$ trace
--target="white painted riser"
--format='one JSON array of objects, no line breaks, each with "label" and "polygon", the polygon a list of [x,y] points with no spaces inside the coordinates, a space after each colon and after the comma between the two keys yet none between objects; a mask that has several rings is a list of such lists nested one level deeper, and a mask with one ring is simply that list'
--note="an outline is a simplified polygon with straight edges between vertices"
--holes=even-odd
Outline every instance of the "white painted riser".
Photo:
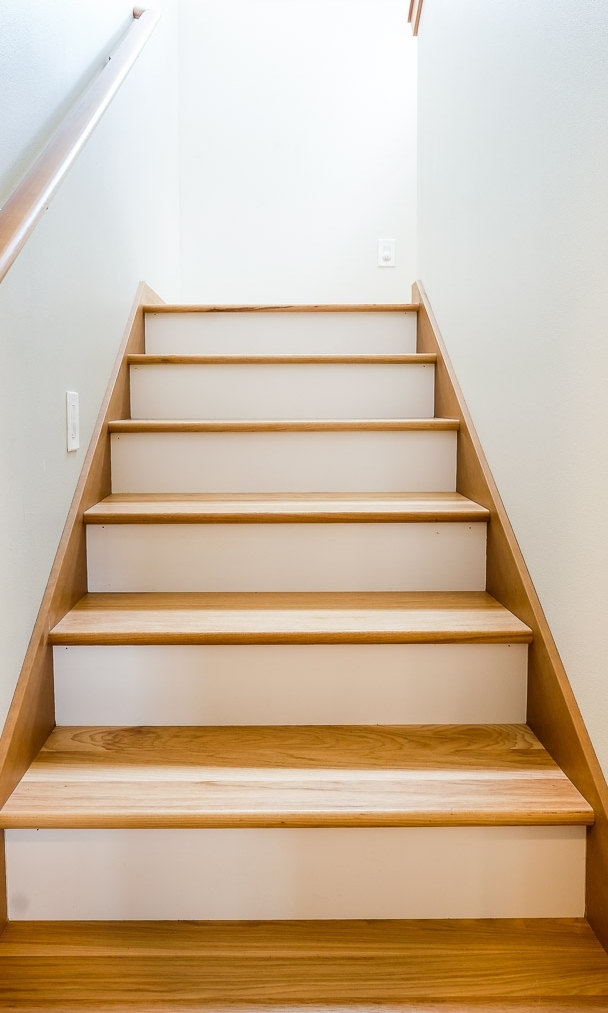
[{"label": "white painted riser", "polygon": [[150,354],[212,355],[231,354],[239,355],[308,354],[412,354],[416,352],[417,313],[360,313],[240,313],[236,314],[208,313],[146,313],[146,351]]},{"label": "white painted riser", "polygon": [[359,432],[307,432],[185,433],[162,433],[112,434],[112,491],[116,493],[161,492],[365,492],[456,491],[456,431]]},{"label": "white painted riser", "polygon": [[527,644],[486,644],[336,644],[330,645],[204,645],[54,646],[56,724],[60,725],[212,725],[526,723]]},{"label": "white painted riser", "polygon": [[88,588],[90,592],[227,591],[306,591],[485,590],[486,523],[480,522],[409,523],[369,523],[141,524],[87,525]]},{"label": "white painted riser", "polygon": [[486,827],[463,828],[232,829],[228,830],[16,830],[6,832],[9,919],[232,919],[387,918],[580,917],[584,912],[585,828]]},{"label": "white painted riser", "polygon": [[152,364],[143,366],[130,366],[131,417],[135,419],[302,419],[429,418],[434,416],[434,366],[429,364],[413,365],[304,364],[300,365],[208,365]]}]

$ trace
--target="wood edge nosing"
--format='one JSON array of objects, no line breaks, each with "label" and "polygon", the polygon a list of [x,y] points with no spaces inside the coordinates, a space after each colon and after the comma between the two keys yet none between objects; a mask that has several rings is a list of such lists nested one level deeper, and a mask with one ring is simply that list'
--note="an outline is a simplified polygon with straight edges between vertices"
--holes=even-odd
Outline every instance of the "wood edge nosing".
[{"label": "wood edge nosing", "polygon": [[337,355],[331,354],[309,355],[247,355],[243,354],[225,355],[206,355],[154,354],[146,353],[128,356],[128,365],[133,366],[182,365],[187,366],[257,366],[348,365],[374,366],[378,365],[405,366],[419,366],[434,365],[437,357],[433,354],[402,354]]},{"label": "wood edge nosing", "polygon": [[224,632],[210,633],[137,633],[123,631],[103,633],[64,632],[50,633],[49,642],[54,646],[151,646],[160,644],[173,646],[186,645],[218,645],[243,644],[256,645],[291,644],[295,645],[348,643],[353,644],[507,644],[531,643],[532,635],[523,631],[519,632],[511,631],[475,634],[469,631],[461,634],[452,631],[430,634],[426,631],[410,635],[384,631],[360,633],[346,632],[314,632],[307,634],[300,631],[274,633],[245,631],[228,633]]},{"label": "wood edge nosing", "polygon": [[146,513],[136,514],[104,513],[100,511],[92,514],[86,513],[84,517],[84,524],[94,526],[119,525],[187,525],[191,526],[221,524],[358,524],[362,523],[379,524],[406,524],[487,523],[488,515],[474,512],[457,514],[447,512],[443,514],[372,512],[331,513],[327,512],[312,513],[308,511],[284,513],[237,513],[191,514]]},{"label": "wood edge nosing", "polygon": [[595,811],[595,823],[588,836],[586,874],[586,917],[604,948],[608,951],[608,787],[521,551],[484,453],[471,416],[456,377],[446,346],[422,283],[418,280],[413,287],[413,297],[419,299],[418,332],[419,347],[438,353],[435,380],[436,401],[442,411],[447,404],[460,421],[459,438],[457,491],[487,507],[490,512],[487,549],[488,591],[532,630],[532,647],[529,654],[528,693],[528,723],[541,742]]},{"label": "wood edge nosing", "polygon": [[143,302],[150,304],[157,296],[145,283],[140,282],[133,302],[78,480],[11,703],[0,740],[0,804],[4,803],[38,752],[54,726],[54,701],[51,646],[49,632],[86,592],[86,569],[84,512],[110,492],[108,422],[118,412],[128,412],[129,402],[127,356],[130,349],[143,346],[144,336]]},{"label": "wood edge nosing", "polygon": [[188,304],[171,304],[167,303],[160,307],[153,305],[143,305],[144,314],[157,312],[170,314],[191,313],[262,313],[266,312],[279,313],[283,312],[290,313],[352,312],[385,313],[417,313],[419,308],[418,303],[398,304],[292,304],[279,305],[267,304],[254,305]]},{"label": "wood edge nosing", "polygon": [[217,816],[162,815],[157,812],[148,816],[140,814],[109,814],[85,816],[80,813],[59,812],[55,818],[36,811],[16,816],[0,812],[0,831],[6,830],[133,829],[262,829],[299,828],[303,829],[346,828],[394,828],[411,829],[426,827],[446,828],[537,827],[589,827],[593,823],[584,811],[575,810],[553,813],[542,810],[524,813],[514,810],[505,812],[471,813],[464,817],[458,813],[442,814],[420,812],[418,817],[401,815],[392,811],[386,814],[370,812],[357,812],[350,817],[342,811],[335,814],[328,812],[282,812],[255,814],[224,814]]},{"label": "wood edge nosing", "polygon": [[438,432],[457,432],[459,428],[459,420],[450,418],[402,419],[340,419],[290,420],[244,419],[240,420],[156,419],[116,419],[109,422],[109,430],[111,434],[162,433],[171,433],[188,432],[192,433],[251,432],[269,433],[288,432],[409,432],[425,431]]}]

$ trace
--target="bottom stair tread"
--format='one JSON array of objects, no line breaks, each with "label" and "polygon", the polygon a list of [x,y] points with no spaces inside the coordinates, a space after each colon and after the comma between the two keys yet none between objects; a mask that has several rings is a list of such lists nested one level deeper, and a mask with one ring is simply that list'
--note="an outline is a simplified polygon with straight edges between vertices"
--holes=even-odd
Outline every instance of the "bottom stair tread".
[{"label": "bottom stair tread", "polygon": [[530,920],[327,922],[10,922],[0,939],[0,991],[3,1009],[38,1010],[48,1009],[183,1010],[225,1007],[332,1010],[377,1007],[418,1011],[522,1011],[608,1010],[608,957],[584,919]]}]

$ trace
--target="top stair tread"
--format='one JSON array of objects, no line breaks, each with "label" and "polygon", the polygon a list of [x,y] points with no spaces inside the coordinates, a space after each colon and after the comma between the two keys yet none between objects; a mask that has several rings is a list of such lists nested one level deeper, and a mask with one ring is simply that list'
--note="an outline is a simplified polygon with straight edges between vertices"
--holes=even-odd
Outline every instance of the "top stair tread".
[{"label": "top stair tread", "polygon": [[457,493],[370,493],[356,494],[335,493],[245,494],[112,494],[86,511],[84,518],[88,524],[132,523],[195,523],[201,521],[231,522],[314,521],[418,521],[435,522],[458,521],[486,521],[490,513],[486,508]]},{"label": "top stair tread", "polygon": [[417,313],[419,309],[419,303],[393,304],[235,304],[218,305],[206,304],[177,304],[162,303],[158,304],[147,304],[142,307],[144,314],[168,313],[166,314],[193,313],[228,314],[251,313],[367,313]]},{"label": "top stair tread", "polygon": [[297,593],[291,592],[223,593],[99,593],[86,595],[63,617],[49,635],[52,644],[340,643],[528,643],[532,641],[532,631],[486,592],[343,592]]},{"label": "top stair tread", "polygon": [[193,419],[121,419],[110,421],[108,428],[111,433],[173,432],[328,432],[371,431],[375,432],[426,431],[458,431],[460,422],[456,419],[440,418],[387,418],[385,419],[221,419],[217,420]]},{"label": "top stair tread", "polygon": [[594,812],[525,725],[416,725],[408,726],[132,727],[57,727],[1,811],[0,824],[4,827],[244,827],[589,825]]},{"label": "top stair tread", "polygon": [[0,981],[7,1005],[35,1010],[66,1008],[128,1010],[132,1013],[225,1008],[227,1004],[244,1008],[289,1010],[293,1013],[334,1013],[367,1009],[432,1013],[536,1013],[540,1009],[554,1013],[608,1010],[608,957],[584,919],[538,919],[481,920],[253,922],[9,922],[0,940]]},{"label": "top stair tread", "polygon": [[420,365],[435,364],[437,359],[436,353],[386,354],[363,353],[343,354],[330,353],[308,354],[299,353],[287,354],[185,354],[159,353],[155,354],[146,353],[128,355],[128,364],[135,366],[160,365],[318,365]]}]

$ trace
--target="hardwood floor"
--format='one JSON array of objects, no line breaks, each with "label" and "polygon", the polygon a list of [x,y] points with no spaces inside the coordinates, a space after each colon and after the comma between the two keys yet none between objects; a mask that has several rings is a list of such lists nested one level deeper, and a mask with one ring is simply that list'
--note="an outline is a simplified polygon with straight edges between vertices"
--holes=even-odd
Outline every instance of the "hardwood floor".
[{"label": "hardwood floor", "polygon": [[372,1009],[457,1013],[531,1013],[537,1009],[560,1011],[608,1010],[608,957],[583,919],[535,920],[376,922],[133,923],[11,922],[0,939],[0,982],[5,1009],[18,1009],[166,1011],[216,1010],[227,1005],[252,1010],[366,1010]]}]

